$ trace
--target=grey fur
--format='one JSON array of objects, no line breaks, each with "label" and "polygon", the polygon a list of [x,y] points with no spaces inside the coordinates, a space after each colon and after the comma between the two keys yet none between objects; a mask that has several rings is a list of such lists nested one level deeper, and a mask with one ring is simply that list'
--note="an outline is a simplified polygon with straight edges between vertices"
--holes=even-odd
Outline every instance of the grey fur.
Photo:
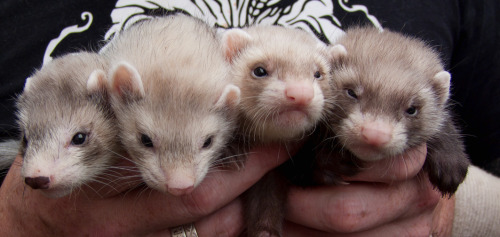
[{"label": "grey fur", "polygon": [[11,166],[19,152],[20,144],[18,140],[7,140],[0,142],[0,170],[7,169]]},{"label": "grey fur", "polygon": [[[242,29],[250,38],[237,40],[240,45],[232,59],[232,75],[241,89],[242,95],[240,110],[240,132],[249,138],[245,142],[254,143],[284,141],[302,138],[313,129],[316,123],[322,119],[324,105],[330,103],[323,98],[329,97],[329,57],[328,52],[325,45],[308,33],[298,29],[294,29],[277,26],[257,25]],[[278,113],[289,110],[293,110],[296,106],[285,98],[285,83],[298,83],[301,82],[310,83],[314,88],[314,100],[308,105],[303,108],[308,117],[299,122],[285,122],[287,118],[281,118]],[[253,78],[252,71],[257,67],[264,67],[269,75],[261,79]],[[320,72],[321,78],[317,80],[314,76],[316,72]]]},{"label": "grey fur", "polygon": [[[308,33],[300,30],[276,26],[269,26],[257,25],[227,33],[222,37],[226,47],[226,56],[232,63],[232,74],[242,92],[240,111],[240,119],[239,138],[232,147],[236,146],[239,153],[245,153],[247,149],[257,144],[263,144],[273,142],[280,142],[284,143],[305,138],[314,130],[317,123],[324,118],[324,107],[330,107],[334,100],[329,84],[331,79],[329,62],[331,57],[325,45]],[[244,213],[248,236],[281,236],[283,219],[285,211],[284,204],[288,188],[288,183],[278,171],[274,170],[268,173],[244,194]],[[314,96],[311,103],[306,106],[299,106],[285,95],[285,88],[287,84],[310,85],[314,88]],[[258,67],[263,67],[267,72],[267,76],[259,78],[252,75],[252,71]],[[302,110],[305,117],[296,120],[286,111],[295,109]],[[322,76],[318,79],[314,77],[317,71]]]},{"label": "grey fur", "polygon": [[[230,85],[229,67],[222,54],[214,30],[200,20],[179,14],[174,16],[160,17],[139,22],[124,31],[117,37],[111,41],[102,54],[107,57],[113,67],[110,72],[113,103],[121,129],[121,139],[131,157],[138,166],[145,181],[149,186],[158,190],[175,194],[186,193],[188,187],[198,185],[217,162],[218,153],[227,143],[235,128],[235,106],[239,101],[239,89]],[[141,142],[143,135],[152,140],[152,147],[146,147]],[[206,149],[201,146],[209,140],[213,143]],[[128,79],[133,79],[134,84],[122,83]],[[128,74],[124,68],[130,69]]]},{"label": "grey fur", "polygon": [[[448,103],[450,85],[449,74],[445,71],[437,53],[420,40],[386,30],[380,33],[376,28],[362,27],[347,30],[346,35],[337,42],[345,47],[348,54],[335,59],[332,68],[333,79],[332,86],[338,99],[337,107],[330,111],[331,115],[323,130],[328,132],[325,136],[332,143],[321,141],[316,162],[316,177],[320,183],[335,183],[336,175],[351,175],[356,173],[364,162],[394,156],[423,143],[427,143],[428,153],[424,168],[427,172],[432,183],[445,195],[452,195],[465,177],[469,163],[458,128],[454,124]],[[362,142],[359,128],[364,122],[373,118],[394,127],[391,140],[382,146],[376,148]],[[417,109],[415,114],[410,115],[406,112],[411,106]],[[356,93],[355,98],[348,93]]]},{"label": "grey fur", "polygon": [[[21,171],[22,178],[49,177],[50,185],[48,189],[42,190],[45,195],[52,197],[60,197],[66,195],[83,184],[93,180],[112,164],[120,147],[117,138],[114,116],[108,103],[105,80],[98,81],[89,89],[87,84],[92,73],[98,71],[102,72],[107,69],[107,64],[99,55],[94,53],[80,52],[59,57],[44,66],[27,80],[23,93],[18,97],[16,105],[18,110],[17,114],[19,127],[22,133],[21,150],[23,157],[23,163]],[[86,138],[84,144],[78,145],[72,144],[72,139],[78,133],[86,133]]]}]

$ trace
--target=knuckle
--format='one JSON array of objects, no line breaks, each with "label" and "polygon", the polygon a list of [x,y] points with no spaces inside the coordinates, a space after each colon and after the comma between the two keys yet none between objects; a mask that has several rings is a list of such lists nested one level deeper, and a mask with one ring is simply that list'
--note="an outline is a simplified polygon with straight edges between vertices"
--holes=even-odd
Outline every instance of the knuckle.
[{"label": "knuckle", "polygon": [[360,230],[362,227],[362,223],[364,218],[367,214],[367,210],[363,207],[362,202],[356,199],[350,199],[344,198],[339,200],[331,200],[323,212],[323,216],[322,220],[325,220],[324,226],[331,231],[339,232],[344,233],[349,233]]},{"label": "knuckle", "polygon": [[188,194],[182,197],[183,203],[187,211],[190,215],[197,216],[205,216],[213,212],[216,208],[214,201],[213,203],[214,197],[213,189],[207,189],[203,188],[201,193],[199,192]]}]

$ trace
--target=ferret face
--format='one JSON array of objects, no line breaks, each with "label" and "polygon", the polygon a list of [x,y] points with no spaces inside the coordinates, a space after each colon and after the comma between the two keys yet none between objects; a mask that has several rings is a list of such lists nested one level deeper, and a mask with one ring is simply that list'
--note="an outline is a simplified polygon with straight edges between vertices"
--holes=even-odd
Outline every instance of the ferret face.
[{"label": "ferret face", "polygon": [[[233,71],[232,75],[238,82],[241,89],[241,110],[245,121],[243,130],[250,138],[266,142],[292,139],[304,136],[321,119],[325,100],[323,90],[328,90],[329,72],[329,67],[326,55],[326,47],[305,32],[294,29],[287,29],[279,27],[262,27],[256,26],[246,30],[248,34],[247,38],[227,36],[232,32],[226,33],[226,41],[237,41],[235,42],[225,42],[226,45],[240,45],[241,49],[237,49],[237,55],[231,56]],[[225,54],[232,54],[230,50]]]},{"label": "ferret face", "polygon": [[[398,72],[394,75],[380,74],[372,70],[362,71],[358,68],[346,68],[336,70],[335,83],[339,109],[337,109],[332,123],[334,131],[342,143],[358,157],[364,160],[377,160],[389,156],[400,154],[409,147],[419,144],[428,140],[441,127],[443,106],[438,105],[435,95],[430,88],[421,83],[411,83],[418,79],[412,73]],[[396,85],[387,82],[397,80],[407,82]]]},{"label": "ferret face", "polygon": [[240,97],[240,89],[230,83],[228,75],[229,67],[223,56],[213,28],[194,18],[179,14],[174,16],[156,18],[136,24],[122,33],[103,53],[109,57],[113,66],[110,77],[112,104],[121,128],[121,138],[125,147],[141,171],[144,181],[152,188],[175,195],[188,194],[202,181],[217,158],[219,152],[234,129],[235,109]]},{"label": "ferret face", "polygon": [[[392,37],[402,37],[396,36],[378,38],[380,33],[365,33],[365,37],[351,39],[348,32],[346,38],[342,42],[346,45],[347,54],[335,62],[332,68],[333,77],[332,86],[337,96],[338,107],[330,118],[329,124],[335,134],[343,145],[362,160],[371,161],[399,154],[411,147],[425,142],[438,132],[443,122],[447,93],[442,93],[449,88],[449,74],[443,71],[439,62],[429,50],[419,44],[415,45],[412,41],[405,40],[399,44],[390,44]],[[385,48],[374,45],[377,49],[367,50],[366,44],[370,44],[370,40],[391,46]],[[419,49],[425,53],[417,53]]]},{"label": "ferret face", "polygon": [[38,184],[48,196],[55,197],[64,196],[80,185],[91,180],[108,166],[114,155],[111,147],[106,144],[114,144],[117,140],[110,118],[106,117],[102,111],[94,105],[84,103],[80,106],[71,108],[58,107],[49,109],[60,109],[60,113],[50,117],[43,121],[36,118],[42,114],[47,107],[43,107],[27,111],[21,111],[22,117],[23,142],[24,158],[21,176],[35,180],[39,177],[47,177],[49,182],[46,190],[43,183]]},{"label": "ferret face", "polygon": [[[39,189],[49,197],[61,197],[67,195],[74,189],[87,182],[92,180],[109,166],[113,159],[117,144],[117,134],[114,128],[112,114],[104,103],[105,99],[98,94],[86,90],[86,80],[91,71],[99,66],[89,62],[88,69],[84,65],[95,58],[85,56],[67,56],[52,63],[33,76],[27,84],[23,93],[18,100],[18,118],[23,137],[22,147],[23,159],[21,174],[27,184],[35,189]],[[70,71],[69,67],[76,68]]]},{"label": "ferret face", "polygon": [[[116,67],[113,74],[113,104],[121,130],[121,141],[139,168],[145,182],[152,188],[175,195],[180,195],[189,193],[201,182],[217,160],[219,153],[228,141],[235,128],[236,106],[239,102],[240,90],[235,85],[216,86],[217,80],[228,74],[220,74],[215,70],[215,76],[205,71],[199,71],[197,76],[192,75],[197,71],[188,69],[175,73],[171,71],[159,74],[155,73],[149,74],[151,70],[144,71],[141,76],[134,66],[124,63]],[[214,77],[208,87],[199,84],[203,77]],[[222,59],[223,64],[216,66],[221,69],[226,65]]]},{"label": "ferret face", "polygon": [[163,108],[156,108],[145,99],[130,107],[130,117],[123,122],[122,141],[137,164],[147,185],[155,189],[177,195],[188,193],[202,181],[216,161],[218,154],[228,141],[234,128],[234,124],[225,112],[218,112],[210,110],[210,108],[192,107],[175,108],[175,105],[171,106],[165,104]]}]

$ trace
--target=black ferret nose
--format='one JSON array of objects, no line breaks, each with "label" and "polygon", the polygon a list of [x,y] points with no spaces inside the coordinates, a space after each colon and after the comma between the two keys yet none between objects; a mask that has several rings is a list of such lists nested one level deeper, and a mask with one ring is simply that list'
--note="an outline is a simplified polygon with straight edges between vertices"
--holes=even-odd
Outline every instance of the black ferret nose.
[{"label": "black ferret nose", "polygon": [[29,178],[31,177],[26,177],[25,179],[25,183],[34,189],[48,189],[49,187],[50,181],[49,177],[39,176],[41,177]]}]

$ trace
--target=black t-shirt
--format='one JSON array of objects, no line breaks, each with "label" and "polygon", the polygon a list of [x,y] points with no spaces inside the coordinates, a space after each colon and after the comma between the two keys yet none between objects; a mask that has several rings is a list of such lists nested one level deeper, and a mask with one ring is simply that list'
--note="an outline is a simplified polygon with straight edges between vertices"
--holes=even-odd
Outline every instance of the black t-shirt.
[{"label": "black t-shirt", "polygon": [[500,176],[500,98],[500,15],[500,2],[496,0],[477,1],[473,0],[423,0],[419,1],[401,0],[372,1],[366,0],[334,1],[276,1],[265,3],[254,1],[159,1],[108,1],[86,0],[60,1],[31,1],[3,0],[0,4],[0,109],[0,139],[17,137],[14,102],[15,96],[22,91],[25,79],[43,64],[44,59],[82,50],[98,50],[103,44],[104,40],[109,39],[123,27],[146,16],[181,12],[197,16],[218,27],[239,27],[256,23],[271,23],[303,28],[315,34],[324,41],[332,41],[340,30],[353,25],[366,24],[387,28],[421,38],[439,51],[447,68],[452,74],[452,98],[454,102],[453,110],[457,113],[457,121],[462,128],[468,153],[475,164]]}]

